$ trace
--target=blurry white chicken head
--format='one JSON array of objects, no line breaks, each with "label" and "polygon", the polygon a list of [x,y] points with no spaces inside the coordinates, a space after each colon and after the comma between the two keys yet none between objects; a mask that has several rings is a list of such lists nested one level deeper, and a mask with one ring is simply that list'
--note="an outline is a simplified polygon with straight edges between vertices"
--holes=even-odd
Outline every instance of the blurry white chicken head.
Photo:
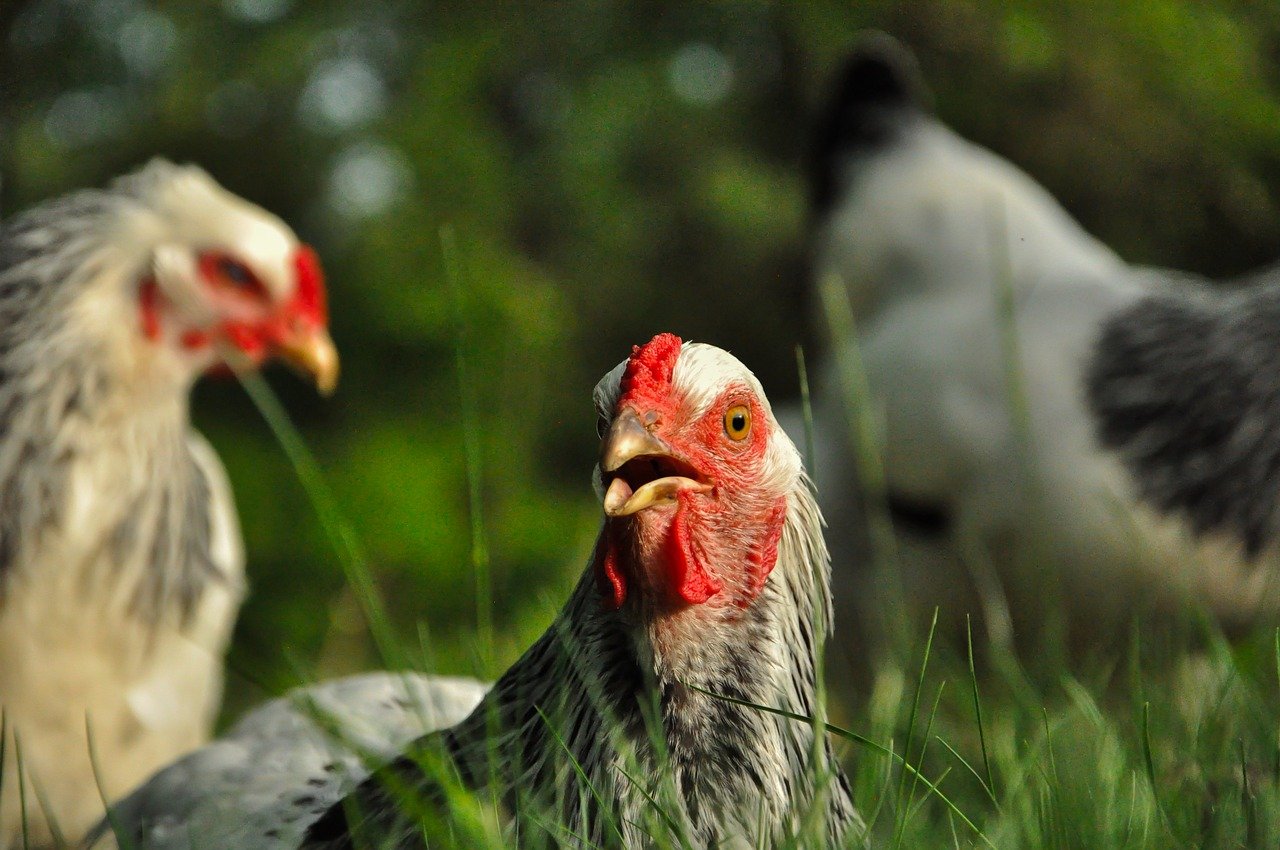
[{"label": "blurry white chicken head", "polygon": [[813,133],[808,159],[808,171],[811,208],[816,215],[825,215],[848,190],[851,177],[850,159],[861,155],[868,155],[894,144],[904,122],[914,115],[927,113],[928,96],[914,54],[886,33],[872,32],[861,39],[836,77]]},{"label": "blurry white chicken head", "polygon": [[860,328],[894,302],[956,294],[990,302],[995,286],[1012,284],[1016,292],[1048,276],[1112,276],[1121,265],[1112,251],[1085,233],[1042,186],[1004,158],[957,135],[929,111],[913,55],[890,37],[880,34],[864,40],[845,64],[815,134],[809,167],[813,222],[814,279],[822,285],[832,280],[844,286]]},{"label": "blurry white chicken head", "polygon": [[154,161],[135,173],[120,179],[115,187],[137,199],[120,218],[117,239],[128,244],[135,256],[142,256],[144,272],[137,282],[139,331],[151,343],[167,347],[205,366],[255,366],[276,355],[309,374],[324,394],[335,388],[339,357],[327,331],[328,318],[324,277],[317,257],[279,218],[225,190],[199,168]]}]

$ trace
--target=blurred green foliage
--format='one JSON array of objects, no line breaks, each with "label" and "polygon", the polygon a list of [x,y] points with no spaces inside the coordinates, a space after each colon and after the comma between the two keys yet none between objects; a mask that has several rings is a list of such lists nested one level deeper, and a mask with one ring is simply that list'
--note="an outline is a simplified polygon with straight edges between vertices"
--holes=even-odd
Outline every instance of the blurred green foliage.
[{"label": "blurred green foliage", "polygon": [[[330,401],[287,377],[276,381],[364,540],[403,634],[425,623],[439,669],[494,675],[541,629],[588,555],[598,512],[587,481],[595,446],[589,393],[597,377],[658,330],[730,347],[758,372],[776,401],[795,394],[793,346],[805,338],[805,203],[800,167],[808,122],[835,68],[863,27],[885,28],[916,49],[943,119],[1030,170],[1095,232],[1129,258],[1227,275],[1275,258],[1280,220],[1280,4],[1229,0],[1152,0],[1122,4],[976,0],[909,0],[901,3],[449,2],[302,0],[0,0],[0,210],[14,210],[81,185],[96,185],[156,154],[200,163],[231,189],[279,213],[320,250],[329,273],[335,337],[344,355],[344,382]],[[331,551],[280,449],[237,386],[206,382],[197,390],[196,419],[222,453],[237,491],[255,589],[238,626],[229,705],[235,707],[302,674],[330,674],[372,664],[368,640]],[[497,652],[489,665],[477,664],[466,473],[453,346],[465,326],[483,461],[484,518],[492,555]],[[439,232],[447,224],[458,233],[465,291],[459,311],[446,283]]]}]

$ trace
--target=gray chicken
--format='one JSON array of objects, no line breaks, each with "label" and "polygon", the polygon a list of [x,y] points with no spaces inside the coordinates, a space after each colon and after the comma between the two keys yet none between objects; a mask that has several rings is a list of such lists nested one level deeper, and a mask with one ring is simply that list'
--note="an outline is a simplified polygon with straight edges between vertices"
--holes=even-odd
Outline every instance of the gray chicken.
[{"label": "gray chicken", "polygon": [[[341,798],[357,779],[368,776],[368,760],[384,761],[393,758],[416,737],[461,721],[477,706],[488,686],[472,679],[373,672],[302,688],[251,711],[224,735],[159,772],[138,790],[114,807],[110,819],[93,832],[89,845],[100,850],[110,846],[155,850],[192,850],[196,848],[252,848],[270,832],[280,847],[300,842],[308,820],[281,818],[282,794],[302,812],[321,812]],[[120,825],[127,839],[117,842],[110,823]]]},{"label": "gray chicken", "polygon": [[[818,391],[818,486],[832,528],[837,606],[845,620],[866,625],[879,613],[900,617],[899,598],[925,617],[936,606],[957,626],[967,612],[982,617],[997,641],[1018,643],[1065,628],[1073,643],[1089,652],[1128,639],[1127,622],[1144,614],[1159,622],[1189,607],[1208,610],[1230,629],[1280,615],[1280,591],[1266,553],[1276,501],[1268,475],[1278,419],[1267,420],[1268,337],[1280,338],[1280,325],[1270,323],[1266,275],[1225,293],[1186,273],[1131,266],[1081,228],[1042,187],[1005,160],[961,138],[921,107],[913,58],[883,35],[867,42],[846,64],[817,135],[812,172],[814,282],[851,303],[856,331],[833,339]],[[866,411],[881,441],[885,504],[892,521],[894,552],[880,572],[870,571],[858,457],[849,439],[849,373],[861,368],[870,394]]]},{"label": "gray chicken", "polygon": [[80,191],[42,204],[8,221],[0,231],[0,704],[6,727],[0,846],[44,845],[59,836],[72,841],[102,816],[103,805],[91,764],[96,759],[106,797],[124,794],[159,767],[206,741],[220,700],[224,649],[244,590],[242,544],[229,486],[216,454],[190,426],[188,392],[200,374],[215,368],[252,366],[278,354],[313,373],[322,391],[333,388],[338,360],[328,335],[324,286],[317,259],[278,218],[222,189],[201,170],[156,161],[101,190]]},{"label": "gray chicken", "polygon": [[[594,392],[603,440],[594,484],[603,501],[604,521],[589,567],[554,623],[462,722],[400,747],[406,752],[363,782],[341,770],[349,797],[339,802],[335,777],[304,757],[290,760],[298,770],[274,770],[286,757],[260,755],[315,746],[300,739],[283,746],[276,735],[255,735],[262,747],[239,752],[216,743],[153,779],[114,811],[123,836],[141,850],[202,846],[251,849],[351,847],[355,828],[363,846],[421,847],[425,838],[415,819],[405,819],[396,788],[437,811],[447,796],[436,773],[418,768],[418,756],[442,759],[445,771],[467,788],[494,795],[509,813],[508,840],[523,846],[652,846],[663,835],[695,848],[774,846],[800,833],[815,847],[861,841],[862,826],[827,741],[815,741],[812,726],[711,695],[772,706],[810,717],[816,713],[815,646],[829,627],[828,560],[819,513],[798,453],[776,423],[756,377],[725,351],[663,334],[641,347],[601,381]],[[192,796],[222,818],[189,814]],[[428,682],[424,702],[440,705],[439,686]],[[376,726],[381,709],[363,714]]]}]

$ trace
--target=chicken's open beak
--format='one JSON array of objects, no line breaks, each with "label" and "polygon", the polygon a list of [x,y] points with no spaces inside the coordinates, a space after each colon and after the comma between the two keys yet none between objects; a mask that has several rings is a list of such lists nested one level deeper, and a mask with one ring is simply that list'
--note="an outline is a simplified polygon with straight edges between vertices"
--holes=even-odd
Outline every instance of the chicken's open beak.
[{"label": "chicken's open beak", "polygon": [[332,393],[336,386],[339,374],[339,357],[335,346],[327,330],[322,327],[318,327],[288,335],[277,344],[277,351],[283,360],[312,377],[319,393],[326,396]]},{"label": "chicken's open beak", "polygon": [[670,446],[646,428],[634,411],[628,409],[619,414],[602,440],[600,468],[608,483],[604,499],[604,512],[611,517],[627,516],[658,505],[674,504],[678,493],[683,490],[710,491],[713,485],[707,482],[687,463],[677,457]]}]

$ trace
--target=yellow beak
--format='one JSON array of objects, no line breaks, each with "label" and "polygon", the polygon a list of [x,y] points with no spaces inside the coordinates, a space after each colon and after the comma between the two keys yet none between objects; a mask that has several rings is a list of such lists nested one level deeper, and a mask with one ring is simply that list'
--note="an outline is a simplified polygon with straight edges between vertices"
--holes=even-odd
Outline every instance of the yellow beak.
[{"label": "yellow beak", "polygon": [[665,456],[671,453],[670,447],[664,442],[645,428],[636,414],[628,409],[619,414],[604,437],[601,445],[600,468],[605,473],[612,473],[636,456],[647,455]]},{"label": "yellow beak", "polygon": [[603,506],[606,514],[611,517],[628,516],[655,506],[674,504],[680,491],[689,490],[705,493],[713,489],[713,484],[690,477],[697,473],[690,469],[690,475],[680,474],[683,464],[679,465],[669,445],[646,428],[634,411],[627,409],[619,414],[603,439],[601,448],[600,469],[605,476],[615,473],[632,460],[643,457],[656,461],[666,458],[667,466],[660,469],[655,462],[651,477],[629,480],[620,475],[609,478]]},{"label": "yellow beak", "polygon": [[323,328],[316,328],[289,337],[278,344],[278,353],[288,363],[312,378],[318,391],[325,396],[330,395],[336,387],[339,375],[339,358],[337,350],[327,330]]}]

